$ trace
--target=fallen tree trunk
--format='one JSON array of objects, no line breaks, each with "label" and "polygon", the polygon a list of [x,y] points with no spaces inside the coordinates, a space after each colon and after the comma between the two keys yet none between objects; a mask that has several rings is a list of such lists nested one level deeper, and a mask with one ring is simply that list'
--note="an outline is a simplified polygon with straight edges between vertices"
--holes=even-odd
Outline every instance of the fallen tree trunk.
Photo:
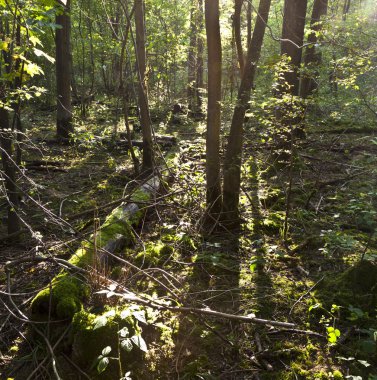
[{"label": "fallen tree trunk", "polygon": [[[123,203],[114,209],[101,226],[87,241],[83,241],[80,248],[76,251],[69,261],[69,263],[79,268],[97,268],[109,264],[107,253],[115,253],[128,245],[133,244],[135,239],[132,226],[139,224],[145,212],[145,202],[152,201],[156,196],[160,187],[161,182],[158,176],[153,176],[138,188],[133,194],[129,202]],[[64,270],[52,280],[50,286],[39,292],[32,302],[32,315],[38,319],[54,318],[59,319],[71,319],[76,312],[82,310],[84,301],[89,295],[89,287],[86,278],[78,275],[74,276]]]}]

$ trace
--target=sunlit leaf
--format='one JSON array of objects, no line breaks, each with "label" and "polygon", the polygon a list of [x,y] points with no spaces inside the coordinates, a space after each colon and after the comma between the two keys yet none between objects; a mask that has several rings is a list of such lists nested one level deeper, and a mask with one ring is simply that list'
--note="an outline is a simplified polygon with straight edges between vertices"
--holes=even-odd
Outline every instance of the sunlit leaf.
[{"label": "sunlit leaf", "polygon": [[142,335],[135,335],[131,337],[131,341],[142,351],[144,352],[148,352],[148,349],[146,343],[142,337],[140,336]]}]

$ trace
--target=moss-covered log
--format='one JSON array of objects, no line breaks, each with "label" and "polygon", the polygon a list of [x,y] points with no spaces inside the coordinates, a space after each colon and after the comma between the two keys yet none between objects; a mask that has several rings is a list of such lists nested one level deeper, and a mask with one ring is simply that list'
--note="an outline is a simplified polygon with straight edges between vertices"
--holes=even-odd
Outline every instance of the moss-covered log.
[{"label": "moss-covered log", "polygon": [[[143,216],[146,209],[146,202],[152,201],[156,195],[161,183],[159,177],[154,176],[138,188],[133,194],[130,202],[122,204],[113,210],[96,233],[91,236],[88,240],[82,242],[81,246],[68,261],[74,265],[81,268],[90,268],[96,265],[109,265],[108,252],[115,253],[126,246],[133,244],[135,238],[133,232],[132,225],[137,225]],[[35,318],[41,319],[49,317],[59,319],[71,319],[75,313],[81,311],[83,302],[89,293],[89,288],[85,278],[75,275],[64,270],[52,280],[51,285],[39,292],[32,302],[32,313]]]}]

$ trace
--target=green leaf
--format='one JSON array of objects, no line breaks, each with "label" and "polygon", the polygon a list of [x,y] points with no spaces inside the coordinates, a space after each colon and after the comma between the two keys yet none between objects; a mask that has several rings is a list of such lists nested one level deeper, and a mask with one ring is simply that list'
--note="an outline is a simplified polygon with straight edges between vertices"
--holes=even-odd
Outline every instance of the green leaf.
[{"label": "green leaf", "polygon": [[122,338],[126,338],[129,334],[129,331],[127,327],[123,327],[122,329],[118,331],[118,333]]},{"label": "green leaf", "polygon": [[35,48],[32,50],[34,50],[34,54],[39,57],[43,57],[49,61],[49,62],[54,63],[55,63],[55,58],[54,58],[50,56],[46,53],[39,49]]},{"label": "green leaf", "polygon": [[106,346],[102,351],[102,355],[105,356],[106,356],[111,352],[112,348],[110,346]]},{"label": "green leaf", "polygon": [[109,363],[109,358],[105,357],[104,357],[100,359],[97,365],[97,371],[99,374],[105,371]]},{"label": "green leaf", "polygon": [[131,372],[130,371],[126,373],[125,376],[120,379],[121,380],[132,380],[131,376]]},{"label": "green leaf", "polygon": [[365,367],[367,367],[371,366],[371,364],[364,360],[359,360],[357,361]]},{"label": "green leaf", "polygon": [[102,327],[106,326],[108,320],[106,316],[100,316],[96,318],[95,323],[93,330],[95,330]]},{"label": "green leaf", "polygon": [[311,310],[321,307],[322,305],[321,303],[317,303],[309,307],[308,311],[310,312]]},{"label": "green leaf", "polygon": [[143,310],[139,310],[141,311],[136,311],[132,313],[135,318],[141,322],[147,324],[146,318],[145,315],[145,311]]},{"label": "green leaf", "polygon": [[128,309],[124,309],[126,310],[122,310],[120,314],[121,319],[125,319],[129,317],[131,314],[130,310]]},{"label": "green leaf", "polygon": [[128,339],[125,339],[121,341],[121,345],[122,349],[123,349],[128,352],[130,352],[131,351],[133,347],[131,339],[127,338]]},{"label": "green leaf", "polygon": [[144,352],[148,352],[148,349],[146,343],[142,337],[140,336],[142,335],[135,335],[131,337],[131,341],[142,351]]},{"label": "green leaf", "polygon": [[336,329],[333,327],[329,327],[327,328],[328,338],[328,342],[331,343],[336,343],[337,340],[341,333],[340,334],[340,330]]}]

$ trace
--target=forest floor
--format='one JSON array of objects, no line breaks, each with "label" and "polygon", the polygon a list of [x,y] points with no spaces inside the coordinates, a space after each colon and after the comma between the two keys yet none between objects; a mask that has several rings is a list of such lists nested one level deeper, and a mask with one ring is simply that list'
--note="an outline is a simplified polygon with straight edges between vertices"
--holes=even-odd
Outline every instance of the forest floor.
[{"label": "forest floor", "polygon": [[[176,136],[178,140],[169,193],[149,206],[144,220],[137,228],[137,245],[122,252],[121,256],[140,268],[139,273],[123,266],[115,273],[106,273],[111,280],[135,293],[157,298],[173,305],[206,308],[241,316],[254,314],[260,318],[295,323],[295,329],[264,326],[184,312],[146,310],[146,320],[141,322],[149,353],[130,371],[132,379],[359,379],[377,380],[377,309],[377,217],[377,134],[363,128],[326,125],[309,127],[307,138],[296,145],[292,158],[288,155],[281,163],[274,141],[254,127],[247,126],[246,145],[241,201],[243,224],[239,231],[210,231],[204,227],[205,181],[205,124],[190,122],[183,116],[180,124],[161,123],[157,133]],[[130,158],[124,150],[115,144],[104,145],[95,135],[111,136],[116,122],[110,105],[102,104],[81,122],[76,145],[64,145],[41,142],[41,138],[50,141],[54,134],[53,115],[48,112],[28,115],[28,148],[23,159],[30,167],[26,172],[25,190],[31,198],[23,197],[24,220],[33,228],[34,238],[24,237],[17,242],[0,241],[0,299],[2,303],[0,318],[0,378],[26,379],[48,354],[45,345],[30,332],[30,323],[15,316],[15,306],[28,316],[31,300],[61,269],[53,262],[33,262],[32,258],[44,252],[67,259],[113,208],[103,206],[125,196],[135,184]],[[56,347],[57,367],[63,379],[117,379],[105,371],[99,376],[93,369],[80,367],[72,362],[69,339],[65,339]],[[48,360],[32,379],[54,378]],[[30,259],[11,270],[8,280],[4,270],[5,262],[21,258]],[[107,287],[106,283],[97,284],[95,274],[89,280],[95,291]],[[49,161],[47,169],[36,169],[35,160]],[[123,301],[112,298],[106,301],[114,308]],[[97,307],[89,302],[87,308],[93,310]],[[71,227],[62,222],[61,218],[69,221]],[[316,335],[297,330],[315,331]],[[5,227],[1,226],[0,232],[5,236]],[[5,215],[3,200],[1,216]],[[98,356],[103,348],[99,342]]]}]

